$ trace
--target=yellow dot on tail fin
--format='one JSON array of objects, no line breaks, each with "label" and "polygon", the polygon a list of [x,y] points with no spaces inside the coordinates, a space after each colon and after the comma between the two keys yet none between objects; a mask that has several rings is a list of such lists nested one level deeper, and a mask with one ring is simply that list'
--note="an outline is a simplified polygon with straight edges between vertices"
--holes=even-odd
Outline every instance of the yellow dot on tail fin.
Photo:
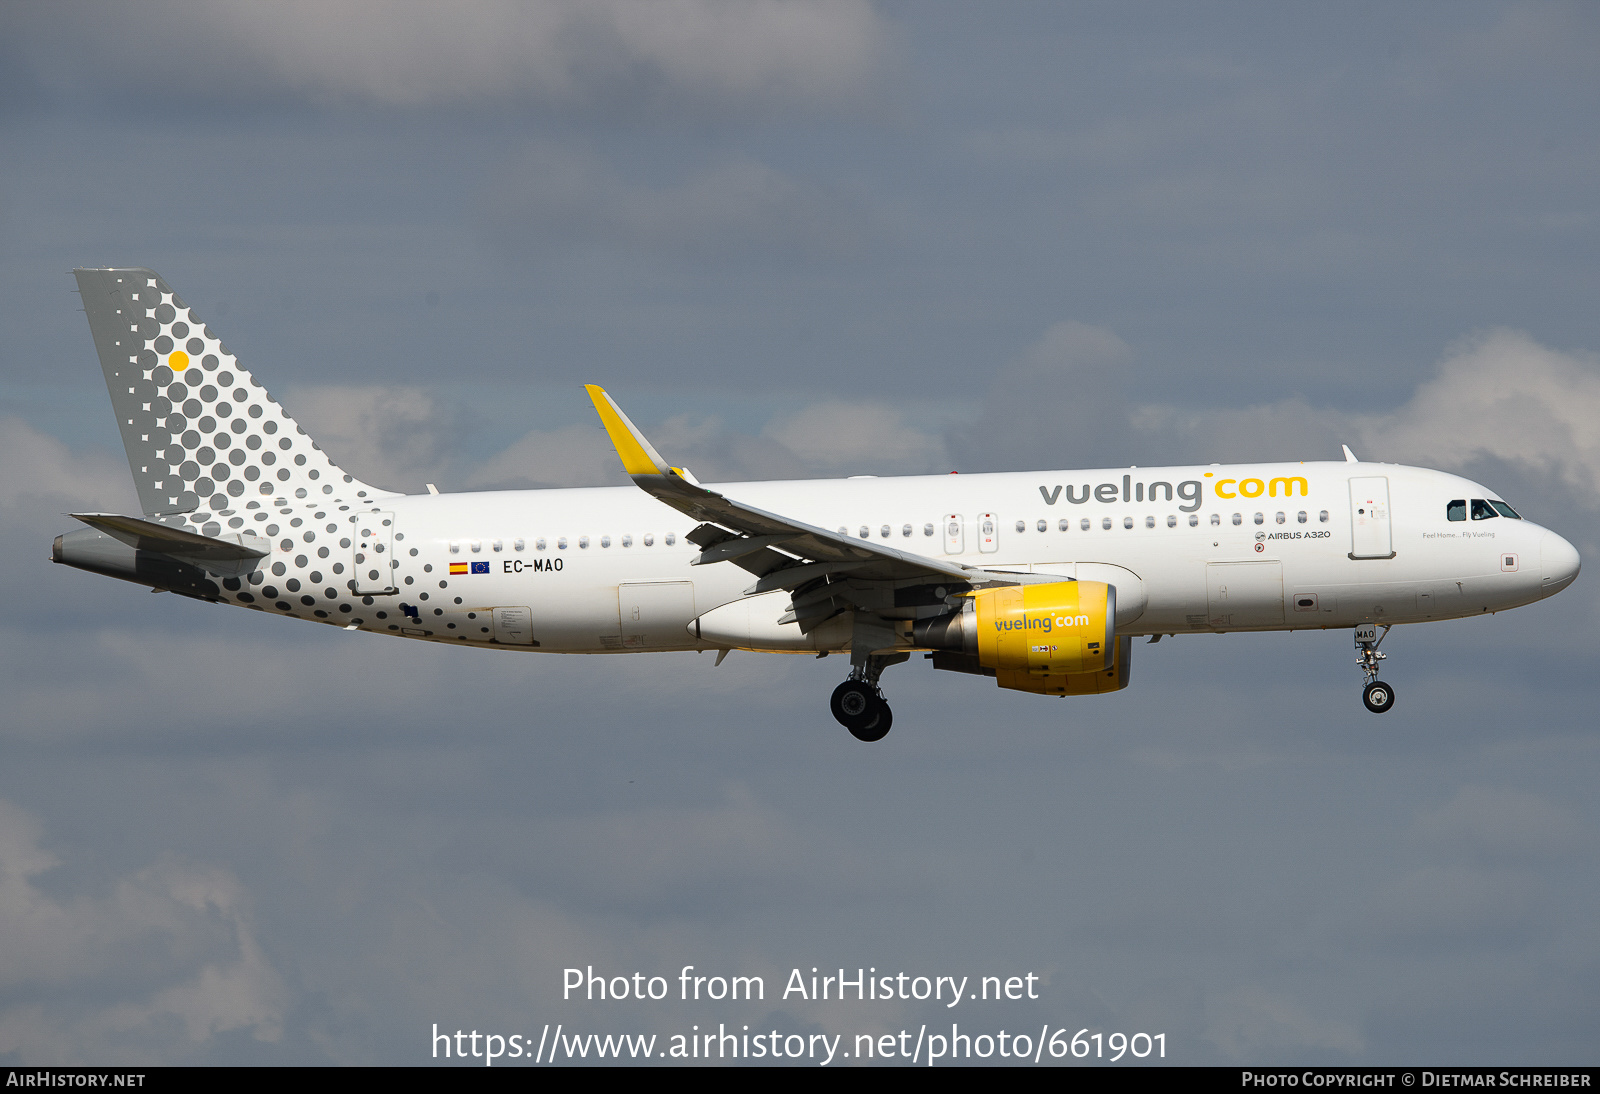
[{"label": "yellow dot on tail fin", "polygon": [[171,353],[167,362],[172,371],[176,373],[184,371],[189,365],[189,357],[184,351],[178,350]]}]

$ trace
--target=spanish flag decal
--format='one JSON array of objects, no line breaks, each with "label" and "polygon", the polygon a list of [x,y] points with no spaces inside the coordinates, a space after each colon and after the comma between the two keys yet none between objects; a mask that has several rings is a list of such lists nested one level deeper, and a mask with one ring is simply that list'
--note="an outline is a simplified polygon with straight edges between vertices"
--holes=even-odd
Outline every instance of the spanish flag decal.
[{"label": "spanish flag decal", "polygon": [[463,575],[468,574],[469,568],[467,563],[449,563],[449,573],[452,575]]}]

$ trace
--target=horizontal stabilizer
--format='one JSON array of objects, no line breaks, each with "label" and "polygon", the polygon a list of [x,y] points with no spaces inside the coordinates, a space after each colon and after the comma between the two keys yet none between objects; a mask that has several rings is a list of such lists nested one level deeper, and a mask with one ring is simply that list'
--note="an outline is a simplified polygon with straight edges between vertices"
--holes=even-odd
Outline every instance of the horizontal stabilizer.
[{"label": "horizontal stabilizer", "polygon": [[258,559],[270,554],[270,541],[248,534],[230,533],[223,537],[208,537],[174,527],[124,515],[106,514],[71,514],[77,519],[141,551],[155,552],[197,562],[237,563]]}]

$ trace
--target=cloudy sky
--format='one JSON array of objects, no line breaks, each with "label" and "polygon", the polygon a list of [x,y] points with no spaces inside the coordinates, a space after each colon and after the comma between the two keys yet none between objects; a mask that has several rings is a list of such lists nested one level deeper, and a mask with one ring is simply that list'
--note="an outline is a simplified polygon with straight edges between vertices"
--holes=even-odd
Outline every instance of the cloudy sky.
[{"label": "cloudy sky", "polygon": [[[1600,551],[1600,9],[1584,4],[869,4],[864,2],[31,4],[0,2],[0,533],[8,562],[0,642],[0,1063],[421,1063],[441,1029],[682,1033],[707,1023],[854,1036],[959,1020],[964,1028],[1166,1033],[1169,1059],[1187,1063],[1594,1063],[1600,992],[1600,832],[1595,582],[1503,616],[1401,629],[1385,645],[1399,701],[1382,720],[1363,711],[1348,634],[1190,637],[1138,649],[1134,687],[1113,697],[1053,702],[912,663],[885,676],[897,727],[880,746],[859,746],[825,710],[841,662],[761,656],[516,657],[394,642],[204,605],[47,564],[48,544],[78,510],[137,511],[70,268],[140,264],[159,269],[339,462],[362,478],[406,491],[623,482],[579,385],[605,383],[661,448],[705,480],[1338,456],[1423,464],[1476,476],[1594,559]],[[918,1002],[827,1004],[777,998],[791,968],[1039,977],[1041,999],[951,1011]],[[762,1004],[584,1004],[560,998],[563,968],[763,975]]]}]

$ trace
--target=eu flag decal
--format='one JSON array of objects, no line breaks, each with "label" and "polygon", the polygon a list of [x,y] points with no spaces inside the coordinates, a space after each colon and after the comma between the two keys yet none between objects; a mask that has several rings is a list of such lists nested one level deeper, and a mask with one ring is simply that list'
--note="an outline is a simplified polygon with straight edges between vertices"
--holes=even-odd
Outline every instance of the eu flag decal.
[{"label": "eu flag decal", "polygon": [[490,571],[490,563],[486,561],[475,561],[470,563],[471,571],[472,574],[488,574]]}]

